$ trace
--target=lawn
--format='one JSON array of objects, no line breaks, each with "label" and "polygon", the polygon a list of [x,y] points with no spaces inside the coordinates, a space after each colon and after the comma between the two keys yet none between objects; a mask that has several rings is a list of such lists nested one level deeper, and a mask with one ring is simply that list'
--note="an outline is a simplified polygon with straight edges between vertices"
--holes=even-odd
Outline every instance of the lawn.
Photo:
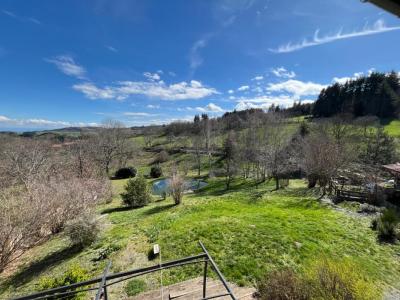
[{"label": "lawn", "polygon": [[[113,246],[114,251],[109,257],[113,263],[112,272],[130,269],[157,263],[148,261],[147,254],[153,243],[160,244],[163,261],[175,259],[201,252],[197,244],[200,239],[204,243],[226,277],[231,281],[241,285],[252,285],[254,281],[268,271],[284,267],[292,267],[303,273],[316,259],[325,257],[341,260],[351,260],[367,278],[374,281],[379,288],[389,284],[400,289],[400,246],[377,243],[375,234],[369,227],[370,219],[352,216],[319,203],[301,180],[292,180],[288,189],[273,192],[274,183],[257,185],[239,180],[235,181],[232,190],[225,192],[223,179],[212,179],[207,187],[197,193],[185,195],[183,205],[173,206],[171,198],[164,201],[156,201],[147,207],[131,210],[121,209],[121,203],[117,193],[122,190],[124,181],[113,181],[116,194],[112,203],[100,206],[98,210],[104,224],[103,232],[98,242],[82,252],[75,252],[70,249],[65,238],[61,235],[34,249],[24,257],[24,263],[17,272],[1,285],[4,296],[35,290],[40,276],[57,276],[73,264],[78,264],[89,270],[93,276],[100,275],[107,260],[95,261],[99,251]],[[166,284],[201,275],[201,267],[185,267],[165,272],[162,280]],[[148,288],[157,288],[159,283],[159,275],[145,277]],[[112,289],[112,295],[121,297],[124,293],[123,285]]]},{"label": "lawn", "polygon": [[395,120],[391,120],[383,123],[385,124],[384,127],[386,132],[390,135],[394,137],[396,137],[400,138],[400,120],[399,120],[393,119]]}]

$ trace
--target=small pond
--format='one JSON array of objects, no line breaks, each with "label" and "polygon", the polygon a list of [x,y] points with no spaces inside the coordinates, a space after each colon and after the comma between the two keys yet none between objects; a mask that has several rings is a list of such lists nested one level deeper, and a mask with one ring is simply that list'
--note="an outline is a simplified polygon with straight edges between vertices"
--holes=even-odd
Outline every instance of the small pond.
[{"label": "small pond", "polygon": [[[152,193],[156,195],[161,195],[165,192],[168,193],[170,179],[162,179],[153,183],[152,189]],[[209,183],[200,180],[192,179],[194,180],[190,180],[186,181],[186,186],[185,190],[187,191],[192,190],[196,190],[206,186]]]}]

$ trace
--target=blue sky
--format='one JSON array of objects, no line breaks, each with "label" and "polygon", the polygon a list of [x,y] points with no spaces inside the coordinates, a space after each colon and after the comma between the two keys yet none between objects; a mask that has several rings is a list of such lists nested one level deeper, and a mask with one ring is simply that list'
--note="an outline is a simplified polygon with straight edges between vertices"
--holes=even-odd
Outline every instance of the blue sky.
[{"label": "blue sky", "polygon": [[205,112],[216,117],[226,111],[255,107],[266,108],[273,103],[288,107],[295,101],[314,101],[323,87],[336,81],[340,82],[373,71],[400,71],[400,20],[376,7],[358,0],[301,1],[285,0],[178,0],[174,1],[128,0],[58,1],[4,0],[0,2],[0,130],[19,129],[56,128],[70,126],[96,125],[109,118],[120,120],[128,126],[167,123],[176,120],[189,120],[196,114]]}]

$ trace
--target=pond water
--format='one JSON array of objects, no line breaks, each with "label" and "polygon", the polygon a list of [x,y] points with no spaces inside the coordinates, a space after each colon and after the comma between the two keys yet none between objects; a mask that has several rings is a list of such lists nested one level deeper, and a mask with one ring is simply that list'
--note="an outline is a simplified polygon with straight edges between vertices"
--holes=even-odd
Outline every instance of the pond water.
[{"label": "pond water", "polygon": [[[152,193],[156,195],[161,195],[165,192],[169,193],[168,192],[170,179],[162,179],[153,183],[152,189]],[[206,186],[207,184],[208,183],[200,180],[192,179],[194,180],[190,180],[186,181],[186,186],[185,191],[192,190],[196,190]]]}]

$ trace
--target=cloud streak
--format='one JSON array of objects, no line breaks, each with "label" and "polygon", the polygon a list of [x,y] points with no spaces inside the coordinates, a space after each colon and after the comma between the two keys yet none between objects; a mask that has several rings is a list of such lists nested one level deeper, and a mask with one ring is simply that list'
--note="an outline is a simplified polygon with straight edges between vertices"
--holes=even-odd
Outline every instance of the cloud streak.
[{"label": "cloud streak", "polygon": [[77,64],[71,56],[67,55],[60,55],[58,56],[50,59],[46,59],[44,60],[55,65],[60,71],[69,76],[75,77],[79,79],[86,79],[85,74],[86,76],[86,72],[85,68]]},{"label": "cloud streak", "polygon": [[51,128],[74,127],[83,127],[90,126],[95,127],[100,125],[97,123],[72,122],[62,121],[55,121],[44,119],[38,119],[34,118],[28,119],[15,119],[0,115],[0,127],[10,127],[33,128]]},{"label": "cloud streak", "polygon": [[43,24],[39,21],[39,20],[33,17],[23,17],[18,15],[13,12],[6,10],[2,10],[3,14],[4,14],[19,21],[24,22],[29,22],[39,25]]},{"label": "cloud streak", "polygon": [[288,53],[301,50],[305,48],[317,46],[324,44],[335,42],[335,41],[349,39],[364,36],[377,34],[387,32],[393,31],[400,30],[400,26],[386,26],[384,20],[379,19],[371,26],[365,25],[363,29],[358,31],[354,31],[346,33],[343,33],[342,29],[335,34],[331,35],[319,36],[319,30],[316,30],[312,39],[305,39],[298,43],[292,43],[290,42],[277,48],[269,49],[270,52],[277,53]]},{"label": "cloud streak", "polygon": [[140,95],[152,98],[158,98],[162,100],[177,100],[200,99],[219,93],[216,89],[204,86],[201,82],[193,80],[189,82],[181,82],[169,85],[162,81],[122,81],[113,86],[97,87],[94,83],[88,82],[73,85],[74,90],[81,92],[89,99],[106,99],[123,100],[132,95]]}]

